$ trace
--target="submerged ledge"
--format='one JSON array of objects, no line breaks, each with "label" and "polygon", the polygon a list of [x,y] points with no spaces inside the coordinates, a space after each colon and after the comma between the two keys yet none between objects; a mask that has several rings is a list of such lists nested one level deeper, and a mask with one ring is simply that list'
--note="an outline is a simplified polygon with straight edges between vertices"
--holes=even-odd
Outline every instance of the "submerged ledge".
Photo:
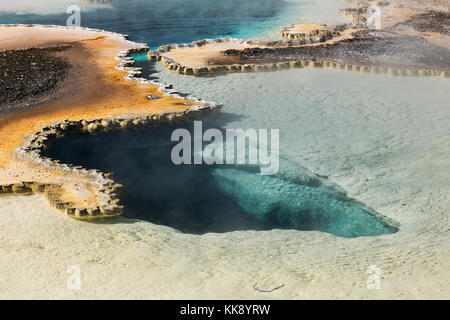
[{"label": "submerged ledge", "polygon": [[[67,55],[76,72],[80,73],[77,80],[90,79],[96,72],[103,82],[96,82],[91,90],[101,90],[109,86],[112,97],[99,95],[85,102],[84,90],[75,91],[70,80],[64,80],[54,92],[49,93],[49,101],[21,108],[0,116],[0,133],[4,138],[0,143],[1,156],[2,162],[0,168],[0,195],[43,193],[54,207],[72,217],[80,219],[92,219],[120,215],[123,210],[116,193],[122,187],[111,180],[111,174],[65,164],[40,156],[42,152],[50,142],[68,133],[78,132],[88,132],[92,134],[102,131],[135,129],[168,123],[176,123],[189,119],[195,119],[220,107],[220,105],[192,97],[182,98],[171,86],[141,78],[141,69],[135,67],[130,54],[149,51],[146,45],[128,41],[124,35],[87,28],[72,28],[55,26],[15,25],[1,25],[0,29],[23,35],[29,30],[35,31],[45,40],[37,46],[51,47],[63,44],[72,48]],[[46,31],[66,29],[63,33],[67,38],[54,39],[50,44],[45,41]],[[59,102],[66,102],[63,93],[73,94],[72,101],[82,101],[77,105],[55,109]],[[112,101],[116,104],[104,106],[103,103]],[[78,60],[72,59],[72,55],[78,56]],[[126,97],[121,96],[124,92],[128,93]],[[0,49],[3,44],[0,38]]]}]

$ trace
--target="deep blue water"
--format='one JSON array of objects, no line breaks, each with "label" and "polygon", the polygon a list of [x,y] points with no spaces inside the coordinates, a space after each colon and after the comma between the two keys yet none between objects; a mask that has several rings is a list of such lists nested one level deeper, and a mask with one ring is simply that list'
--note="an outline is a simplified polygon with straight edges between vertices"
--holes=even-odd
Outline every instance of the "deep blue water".
[{"label": "deep blue water", "polygon": [[[274,176],[261,176],[258,167],[230,165],[174,165],[170,157],[172,148],[177,142],[171,142],[171,133],[177,127],[164,126],[141,131],[136,131],[105,133],[94,136],[87,134],[73,134],[60,139],[45,152],[45,156],[92,169],[99,169],[105,172],[115,172],[114,180],[124,185],[123,192],[120,196],[121,202],[125,206],[124,217],[146,220],[156,224],[166,225],[187,233],[201,234],[211,232],[226,232],[240,230],[265,230],[278,229],[319,230],[343,237],[374,236],[396,232],[398,230],[380,221],[374,214],[360,204],[350,199],[343,193],[323,183],[319,178],[294,168],[288,163],[283,165],[290,167],[291,174],[287,175],[282,173]],[[182,127],[192,130],[192,126],[188,123]],[[211,122],[211,127],[218,128],[217,122]],[[292,169],[297,170],[297,174],[292,175]]]},{"label": "deep blue water", "polygon": [[[227,37],[247,38],[254,37],[271,28],[280,27],[285,23],[283,17],[293,11],[299,5],[279,0],[125,0],[112,0],[109,4],[103,5],[97,4],[93,10],[89,5],[84,9],[86,5],[74,0],[67,4],[78,4],[82,7],[81,18],[81,26],[90,27],[128,34],[133,41],[144,42],[153,48],[168,43],[183,43],[206,38]],[[34,10],[21,10],[21,14],[13,14],[14,4],[9,8],[0,8],[0,23],[4,24],[15,23],[65,25],[68,15],[62,6],[61,13],[45,14],[45,10],[39,14],[26,12]],[[56,8],[49,7],[47,12],[53,12]]]}]

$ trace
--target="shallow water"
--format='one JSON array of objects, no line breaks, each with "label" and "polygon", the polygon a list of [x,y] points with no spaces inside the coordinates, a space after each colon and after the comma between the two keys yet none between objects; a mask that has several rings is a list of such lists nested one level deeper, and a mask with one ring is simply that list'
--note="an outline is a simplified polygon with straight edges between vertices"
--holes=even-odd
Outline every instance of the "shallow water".
[{"label": "shallow water", "polygon": [[[300,160],[307,154],[321,155],[325,150],[337,160],[345,154],[361,154],[377,148],[388,151],[393,146],[400,147],[407,142],[423,145],[427,137],[431,138],[445,128],[432,126],[438,117],[446,117],[450,95],[448,81],[437,78],[394,78],[383,75],[364,74],[330,69],[300,69],[272,72],[246,73],[235,73],[214,77],[198,77],[186,76],[164,69],[160,63],[156,63],[152,66],[157,72],[151,74],[163,82],[173,84],[177,91],[206,99],[223,103],[222,117],[233,119],[226,122],[225,128],[257,128],[280,129],[280,143],[281,155]],[[415,130],[424,138],[414,141],[414,136],[405,136]],[[382,157],[396,156],[386,151]],[[397,137],[392,136],[397,132],[404,133]]]},{"label": "shallow water", "polygon": [[161,71],[158,75],[165,83],[173,83],[176,90],[223,103],[222,117],[232,119],[224,124],[224,128],[257,128],[280,129],[280,155],[285,158],[343,187],[346,193],[381,213],[399,217],[399,210],[391,211],[391,205],[404,198],[402,205],[407,205],[428,189],[434,187],[435,178],[431,170],[427,176],[413,169],[426,166],[432,154],[449,143],[450,119],[448,104],[450,100],[449,84],[447,80],[435,78],[393,78],[383,75],[364,74],[338,70],[322,69],[301,69],[262,73],[238,73],[210,78],[198,78],[177,75],[170,71],[162,69],[159,63],[155,67]]}]

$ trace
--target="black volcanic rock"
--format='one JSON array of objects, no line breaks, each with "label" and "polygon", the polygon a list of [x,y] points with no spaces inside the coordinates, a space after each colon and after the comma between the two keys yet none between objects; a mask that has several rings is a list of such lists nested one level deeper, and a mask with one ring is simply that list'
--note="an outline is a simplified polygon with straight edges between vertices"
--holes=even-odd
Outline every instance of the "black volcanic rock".
[{"label": "black volcanic rock", "polygon": [[19,50],[8,50],[0,52],[0,106],[38,95],[46,92],[55,88],[59,82],[65,78],[71,65],[66,59],[55,55],[56,52],[60,52],[66,49],[65,47],[59,47],[55,48],[47,48],[43,49],[35,48]]}]

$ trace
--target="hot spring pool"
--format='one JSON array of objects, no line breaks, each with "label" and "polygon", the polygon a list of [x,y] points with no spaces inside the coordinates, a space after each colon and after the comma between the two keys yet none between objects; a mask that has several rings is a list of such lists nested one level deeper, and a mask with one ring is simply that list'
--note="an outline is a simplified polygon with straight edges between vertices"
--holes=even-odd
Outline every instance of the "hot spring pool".
[{"label": "hot spring pool", "polygon": [[[59,140],[44,153],[47,156],[88,168],[114,172],[116,181],[123,184],[124,188],[120,198],[125,207],[124,216],[149,221],[153,223],[169,226],[186,233],[202,234],[210,232],[227,232],[241,230],[265,230],[278,229],[319,230],[343,237],[374,236],[396,232],[396,228],[389,225],[376,217],[373,211],[350,199],[346,195],[304,169],[282,159],[279,173],[274,176],[263,176],[257,167],[232,165],[173,165],[170,157],[171,151],[176,142],[170,142],[171,132],[176,128],[167,125],[142,131],[106,133],[96,136],[85,134],[78,134],[65,137]],[[191,126],[188,122],[184,128]]]},{"label": "hot spring pool", "polygon": [[[169,128],[153,128],[143,132],[121,132],[91,137],[80,135],[66,137],[48,150],[48,156],[70,163],[114,172],[125,190],[121,198],[126,207],[125,216],[167,225],[188,233],[225,232],[237,230],[264,230],[275,229],[319,230],[344,237],[387,234],[397,230],[376,217],[371,207],[382,213],[386,203],[390,203],[399,191],[406,200],[421,190],[419,185],[406,183],[404,163],[418,163],[440,136],[443,129],[432,124],[446,114],[442,112],[448,101],[448,90],[442,81],[434,79],[390,79],[383,76],[362,75],[334,70],[290,70],[281,72],[250,74],[232,74],[210,78],[185,77],[162,69],[161,64],[151,64],[140,55],[141,64],[147,76],[160,78],[163,82],[172,83],[177,91],[224,103],[223,111],[209,122],[215,128],[280,128],[280,153],[283,159],[280,174],[273,177],[262,176],[253,167],[193,166],[174,167],[167,158],[170,154]],[[152,47],[172,43],[219,37],[273,37],[280,27],[300,20],[331,24],[348,20],[336,14],[337,8],[347,6],[346,2],[261,0],[255,1],[192,1],[181,5],[179,0],[164,1],[164,6],[145,0],[131,0],[126,3],[117,0],[106,4],[87,4],[80,1],[69,1],[37,8],[23,3],[8,6],[0,14],[1,23],[65,24],[67,5],[80,5],[82,9],[82,25],[129,34],[132,40],[148,43]],[[336,185],[341,186],[347,193],[342,192]]]}]

